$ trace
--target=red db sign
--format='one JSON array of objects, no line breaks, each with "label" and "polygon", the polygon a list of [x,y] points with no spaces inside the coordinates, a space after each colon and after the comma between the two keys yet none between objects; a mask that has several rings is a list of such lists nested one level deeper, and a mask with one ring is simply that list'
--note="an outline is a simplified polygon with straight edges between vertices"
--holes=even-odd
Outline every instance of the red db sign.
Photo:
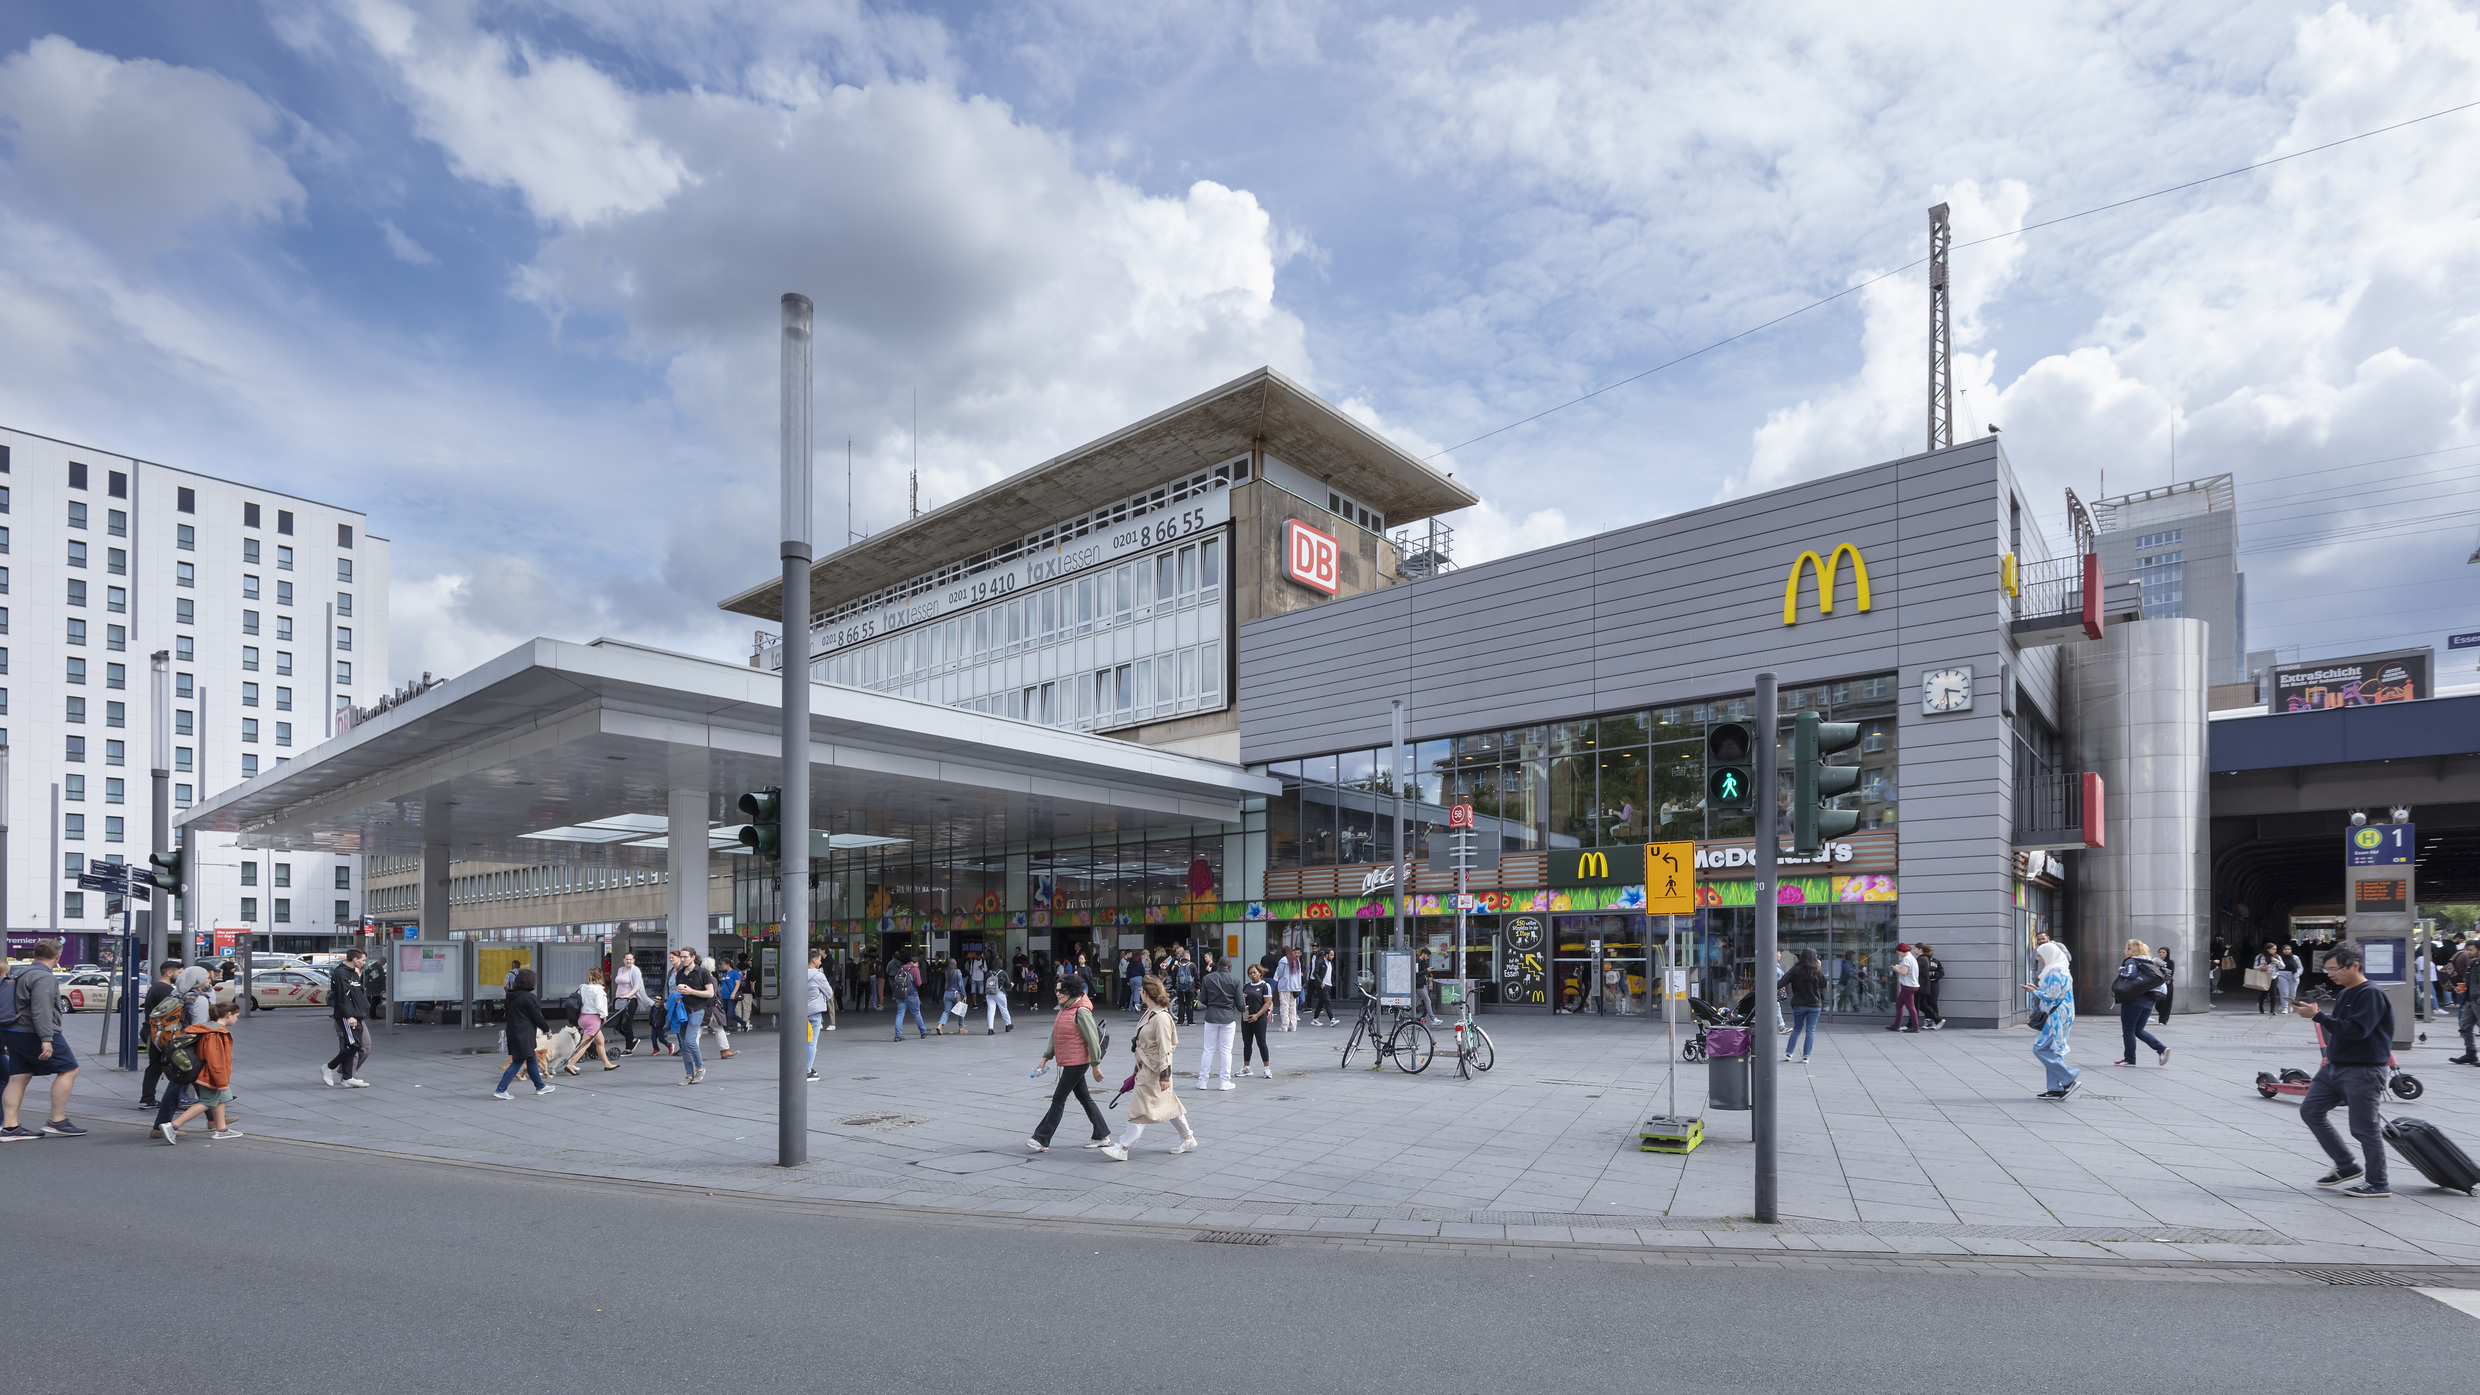
[{"label": "red db sign", "polygon": [[1449,829],[1470,829],[1474,827],[1474,807],[1469,804],[1456,804],[1449,807]]},{"label": "red db sign", "polygon": [[1285,575],[1296,582],[1332,595],[1338,591],[1338,546],[1335,538],[1295,520],[1287,520],[1284,526]]}]

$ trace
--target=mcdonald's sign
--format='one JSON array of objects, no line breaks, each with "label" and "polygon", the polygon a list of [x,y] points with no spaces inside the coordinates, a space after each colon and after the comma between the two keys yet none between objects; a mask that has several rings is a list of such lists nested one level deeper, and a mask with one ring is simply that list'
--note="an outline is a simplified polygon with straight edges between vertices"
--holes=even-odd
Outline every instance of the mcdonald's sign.
[{"label": "mcdonald's sign", "polygon": [[1821,616],[1833,614],[1841,561],[1848,555],[1855,575],[1855,610],[1865,613],[1871,609],[1871,591],[1866,564],[1856,548],[1848,542],[1836,545],[1823,561],[1814,551],[1803,551],[1795,560],[1787,578],[1783,604],[1783,624],[1790,625],[1797,623],[1797,608],[1803,572],[1813,569],[1817,576],[1818,612]]},{"label": "mcdonald's sign", "polygon": [[1614,850],[1594,849],[1552,849],[1548,856],[1548,883],[1555,887],[1637,885],[1643,880],[1645,862],[1641,845]]}]

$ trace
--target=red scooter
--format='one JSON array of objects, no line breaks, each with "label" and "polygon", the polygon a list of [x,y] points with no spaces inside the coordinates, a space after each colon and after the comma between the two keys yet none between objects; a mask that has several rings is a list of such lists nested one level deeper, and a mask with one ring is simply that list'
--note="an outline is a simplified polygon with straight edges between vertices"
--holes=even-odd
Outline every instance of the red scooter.
[{"label": "red scooter", "polygon": [[[2279,1073],[2260,1071],[2256,1077],[2256,1089],[2263,1098],[2272,1099],[2278,1096],[2304,1096],[2314,1079],[2310,1074],[2294,1068],[2284,1068]],[[2416,1100],[2424,1093],[2424,1086],[2417,1078],[2401,1070],[2389,1051],[2388,1067],[2389,1071],[2388,1088],[2395,1096],[2405,1101]],[[2314,1024],[2322,1058],[2326,1053],[2326,1042],[2321,1024]]]}]

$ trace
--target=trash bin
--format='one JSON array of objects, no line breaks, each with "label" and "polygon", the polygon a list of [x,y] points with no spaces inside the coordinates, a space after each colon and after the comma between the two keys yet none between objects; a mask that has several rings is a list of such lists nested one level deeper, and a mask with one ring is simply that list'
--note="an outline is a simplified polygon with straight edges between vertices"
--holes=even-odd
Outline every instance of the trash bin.
[{"label": "trash bin", "polygon": [[1724,1111],[1747,1111],[1752,1110],[1750,1032],[1743,1028],[1711,1028],[1707,1030],[1708,1109]]}]

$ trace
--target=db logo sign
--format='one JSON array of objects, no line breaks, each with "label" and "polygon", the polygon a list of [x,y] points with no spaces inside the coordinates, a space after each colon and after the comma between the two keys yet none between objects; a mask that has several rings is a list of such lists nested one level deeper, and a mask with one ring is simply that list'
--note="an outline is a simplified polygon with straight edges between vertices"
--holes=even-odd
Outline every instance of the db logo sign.
[{"label": "db logo sign", "polygon": [[1472,829],[1474,825],[1474,807],[1469,804],[1456,804],[1449,807],[1449,829]]},{"label": "db logo sign", "polygon": [[1295,520],[1287,520],[1284,526],[1285,575],[1296,582],[1332,595],[1338,592],[1338,546],[1335,538]]}]

